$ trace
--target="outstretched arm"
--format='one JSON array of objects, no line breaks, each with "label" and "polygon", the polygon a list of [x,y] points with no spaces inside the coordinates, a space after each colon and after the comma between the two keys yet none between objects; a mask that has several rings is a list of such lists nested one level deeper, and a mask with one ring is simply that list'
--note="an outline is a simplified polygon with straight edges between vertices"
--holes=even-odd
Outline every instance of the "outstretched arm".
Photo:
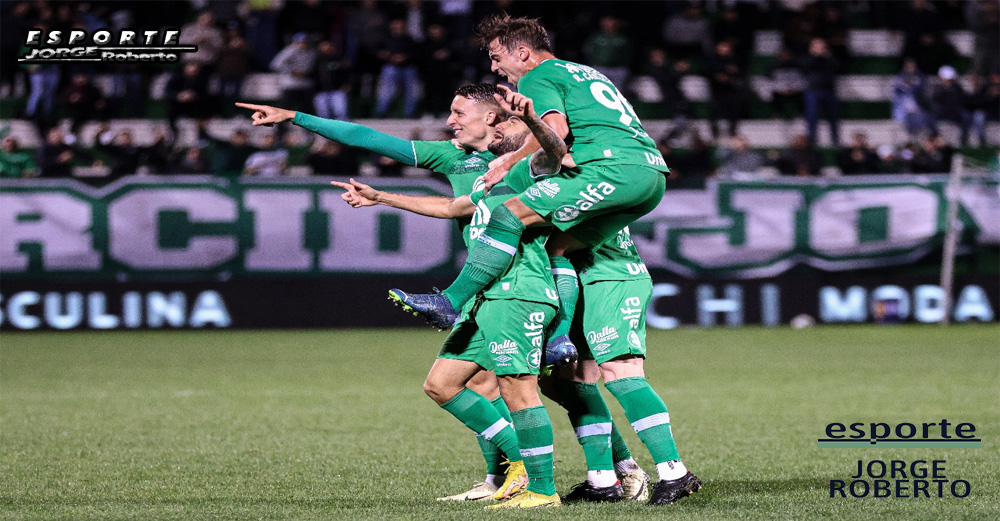
[{"label": "outstretched arm", "polygon": [[446,219],[473,216],[476,208],[468,195],[455,198],[451,198],[440,196],[418,196],[394,193],[377,190],[352,178],[349,183],[331,181],[332,185],[345,189],[342,199],[353,207],[357,208],[379,204],[409,211],[421,215],[438,218]]},{"label": "outstretched arm", "polygon": [[539,174],[550,174],[558,171],[562,162],[568,151],[568,148],[562,136],[538,116],[534,110],[532,100],[503,86],[497,86],[503,95],[496,94],[495,98],[509,113],[525,122],[531,131],[535,141],[540,148],[531,159],[532,170]]},{"label": "outstretched arm", "polygon": [[255,126],[261,125],[269,126],[291,120],[295,124],[329,139],[354,147],[361,148],[387,157],[410,166],[416,166],[417,162],[412,141],[395,137],[355,123],[321,118],[300,112],[269,106],[244,103],[236,103],[236,106],[256,111],[251,117]]}]

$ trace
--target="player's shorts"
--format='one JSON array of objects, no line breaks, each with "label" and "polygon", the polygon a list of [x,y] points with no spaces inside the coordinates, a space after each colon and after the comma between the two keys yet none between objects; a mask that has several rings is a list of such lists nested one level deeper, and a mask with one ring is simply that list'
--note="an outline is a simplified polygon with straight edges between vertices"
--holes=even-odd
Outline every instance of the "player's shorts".
[{"label": "player's shorts", "polygon": [[521,374],[539,375],[542,352],[546,338],[545,331],[557,312],[557,308],[551,304],[509,299],[500,300],[484,299],[474,312],[474,317],[484,339],[487,353],[491,358],[491,367],[498,376]]},{"label": "player's shorts", "polygon": [[652,295],[652,285],[649,279],[622,281],[599,281],[584,285],[582,298],[578,302],[575,312],[576,317],[571,332],[571,338],[577,347],[581,359],[594,359],[600,364],[622,356],[646,356],[646,330],[645,325],[646,309]]},{"label": "player's shorts", "polygon": [[461,315],[439,351],[438,358],[445,358],[473,362],[487,370],[491,370],[493,366],[492,356],[486,346],[486,342],[481,330],[474,319],[474,311],[479,302],[474,299],[463,308]]},{"label": "player's shorts", "polygon": [[595,248],[617,234],[621,229],[656,208],[663,196],[666,184],[664,173],[644,165],[610,165],[597,161],[547,177],[534,185],[519,196],[519,200],[560,230],[569,232],[572,237]]}]

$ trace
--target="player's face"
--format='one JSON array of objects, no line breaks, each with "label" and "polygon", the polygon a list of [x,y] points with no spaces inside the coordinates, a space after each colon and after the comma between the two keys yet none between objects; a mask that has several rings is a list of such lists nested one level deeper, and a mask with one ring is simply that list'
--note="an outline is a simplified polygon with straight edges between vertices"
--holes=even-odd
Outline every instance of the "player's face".
[{"label": "player's face", "polygon": [[511,84],[516,86],[520,78],[527,72],[524,61],[520,58],[525,51],[521,48],[517,48],[512,52],[498,42],[495,38],[488,46],[488,50],[491,63],[491,70],[506,78]]},{"label": "player's face", "polygon": [[461,145],[473,148],[479,148],[484,140],[489,143],[492,131],[487,123],[488,113],[482,106],[467,98],[457,95],[453,100],[447,124],[453,130],[455,139]]},{"label": "player's face", "polygon": [[497,155],[501,155],[521,148],[529,135],[530,130],[525,123],[518,118],[514,117],[510,117],[505,121],[497,125],[494,135],[494,144],[490,149]]}]

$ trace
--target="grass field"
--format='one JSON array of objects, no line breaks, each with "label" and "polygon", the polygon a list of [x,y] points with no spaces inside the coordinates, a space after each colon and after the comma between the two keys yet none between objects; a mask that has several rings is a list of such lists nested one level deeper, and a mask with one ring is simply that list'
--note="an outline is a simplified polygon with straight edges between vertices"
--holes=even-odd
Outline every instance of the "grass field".
[{"label": "grass field", "polygon": [[[636,504],[570,505],[548,511],[484,512],[480,504],[441,504],[434,497],[459,491],[482,477],[481,457],[472,434],[423,395],[421,383],[444,335],[423,330],[60,333],[3,333],[0,343],[0,519],[272,520],[409,519],[687,519],[1000,519],[1000,326],[819,327],[805,330],[747,328],[651,332],[647,377],[668,403],[683,459],[705,482],[704,491],[669,508],[651,508]],[[968,480],[973,490],[967,498],[829,499],[829,480],[850,478],[859,459],[946,460],[946,478]],[[816,446],[828,422],[937,422],[974,422],[983,441],[981,449],[821,449]],[[556,485],[562,493],[583,477],[583,455],[561,410],[547,402],[556,432]],[[654,466],[633,432],[624,433],[640,463],[651,472]],[[618,423],[627,426],[618,404],[611,404]]]}]

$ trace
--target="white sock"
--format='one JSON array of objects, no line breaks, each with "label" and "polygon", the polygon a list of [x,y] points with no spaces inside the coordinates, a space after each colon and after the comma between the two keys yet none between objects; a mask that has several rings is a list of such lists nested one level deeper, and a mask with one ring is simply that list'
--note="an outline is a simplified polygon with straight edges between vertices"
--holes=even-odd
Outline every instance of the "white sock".
[{"label": "white sock", "polygon": [[488,484],[498,487],[504,483],[505,479],[505,475],[487,474],[485,481]]},{"label": "white sock", "polygon": [[679,460],[674,460],[670,461],[664,462],[656,464],[660,480],[673,480],[681,478],[688,472],[684,464]]},{"label": "white sock", "polygon": [[637,463],[632,457],[615,463],[614,465],[615,471],[619,474],[623,474],[637,470],[641,470]]},{"label": "white sock", "polygon": [[612,486],[619,481],[613,470],[587,470],[587,481],[594,487],[599,488],[603,488]]}]

